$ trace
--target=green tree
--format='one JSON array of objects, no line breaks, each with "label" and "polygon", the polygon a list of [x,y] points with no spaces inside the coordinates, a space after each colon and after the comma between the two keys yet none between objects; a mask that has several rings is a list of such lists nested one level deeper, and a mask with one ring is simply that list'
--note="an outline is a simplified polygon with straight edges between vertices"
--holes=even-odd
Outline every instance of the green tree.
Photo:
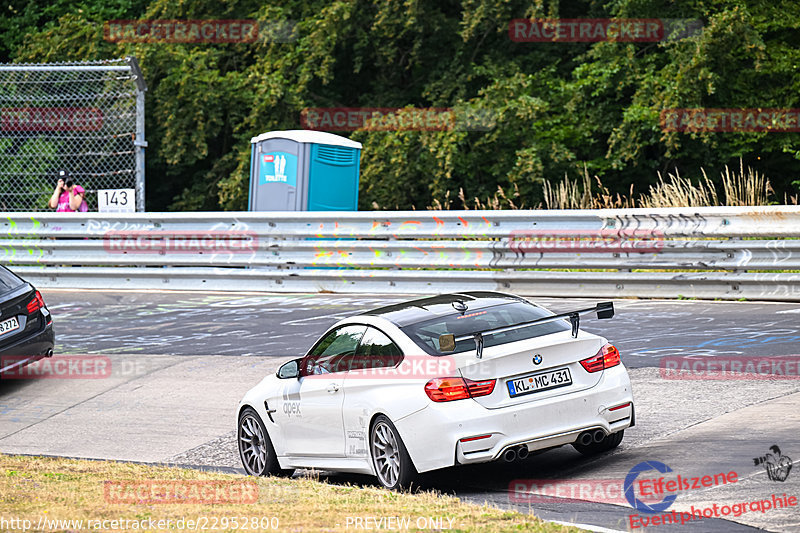
[{"label": "green tree", "polygon": [[[664,133],[659,122],[661,110],[672,108],[799,108],[800,5],[786,0],[692,0],[678,3],[665,0],[547,1],[524,2],[520,0],[290,1],[171,2],[167,0],[100,2],[57,2],[49,7],[12,0],[10,17],[0,20],[0,51],[15,61],[56,61],[138,56],[147,80],[148,202],[149,209],[246,209],[251,137],[265,131],[299,128],[302,109],[317,107],[452,107],[458,116],[483,116],[485,128],[458,127],[447,131],[362,131],[345,134],[363,143],[360,208],[422,208],[462,188],[468,198],[492,195],[499,187],[518,189],[526,206],[540,203],[542,182],[582,173],[584,166],[614,192],[645,191],[657,174],[677,167],[685,174],[697,174],[702,166],[713,179],[724,165],[743,161],[769,176],[780,198],[800,185],[800,136],[796,133]],[[662,42],[524,43],[509,39],[508,21],[523,17],[697,19],[704,27],[695,34]],[[254,19],[269,24],[287,23],[294,29],[289,39],[263,35],[257,42],[236,44],[112,43],[103,40],[103,21],[114,18],[181,19]]]}]

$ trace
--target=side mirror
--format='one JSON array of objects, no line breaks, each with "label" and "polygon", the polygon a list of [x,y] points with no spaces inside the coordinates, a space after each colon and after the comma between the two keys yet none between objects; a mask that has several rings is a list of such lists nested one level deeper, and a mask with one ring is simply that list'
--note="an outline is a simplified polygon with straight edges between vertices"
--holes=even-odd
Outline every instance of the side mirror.
[{"label": "side mirror", "polygon": [[456,344],[454,334],[444,334],[439,336],[439,352],[451,352],[455,351]]},{"label": "side mirror", "polygon": [[276,376],[280,379],[285,379],[298,378],[300,374],[299,369],[299,360],[293,360],[286,363],[279,368]]}]

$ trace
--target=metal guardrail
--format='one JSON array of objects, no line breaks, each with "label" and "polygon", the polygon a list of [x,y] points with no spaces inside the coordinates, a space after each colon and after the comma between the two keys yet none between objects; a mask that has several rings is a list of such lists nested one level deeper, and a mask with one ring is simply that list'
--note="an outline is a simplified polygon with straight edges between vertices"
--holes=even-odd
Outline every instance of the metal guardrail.
[{"label": "metal guardrail", "polygon": [[40,287],[212,290],[307,292],[433,293],[457,290],[498,290],[542,296],[747,298],[800,301],[800,272],[800,244],[800,207],[792,206],[661,209],[532,211],[481,211],[202,213],[140,213],[124,214],[70,213],[14,213],[0,223],[0,261]]}]

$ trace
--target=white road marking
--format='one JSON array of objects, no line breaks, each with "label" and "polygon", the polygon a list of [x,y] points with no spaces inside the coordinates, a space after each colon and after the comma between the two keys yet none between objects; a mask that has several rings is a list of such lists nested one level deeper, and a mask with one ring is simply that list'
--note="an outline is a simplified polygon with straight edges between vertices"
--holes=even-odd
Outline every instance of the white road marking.
[{"label": "white road marking", "polygon": [[548,520],[548,522],[554,523],[560,525],[577,527],[583,529],[599,533],[628,533],[622,530],[611,529],[599,526],[587,524],[579,523],[568,522],[555,520]]}]

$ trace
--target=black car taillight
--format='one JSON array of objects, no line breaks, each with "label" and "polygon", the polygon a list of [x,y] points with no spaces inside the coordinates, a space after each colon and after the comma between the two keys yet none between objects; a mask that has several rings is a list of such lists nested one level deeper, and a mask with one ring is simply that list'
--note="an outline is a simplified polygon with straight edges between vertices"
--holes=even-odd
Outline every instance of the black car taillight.
[{"label": "black car taillight", "polygon": [[45,304],[41,295],[38,289],[35,293],[34,297],[27,305],[27,311],[29,315],[45,307]]}]

